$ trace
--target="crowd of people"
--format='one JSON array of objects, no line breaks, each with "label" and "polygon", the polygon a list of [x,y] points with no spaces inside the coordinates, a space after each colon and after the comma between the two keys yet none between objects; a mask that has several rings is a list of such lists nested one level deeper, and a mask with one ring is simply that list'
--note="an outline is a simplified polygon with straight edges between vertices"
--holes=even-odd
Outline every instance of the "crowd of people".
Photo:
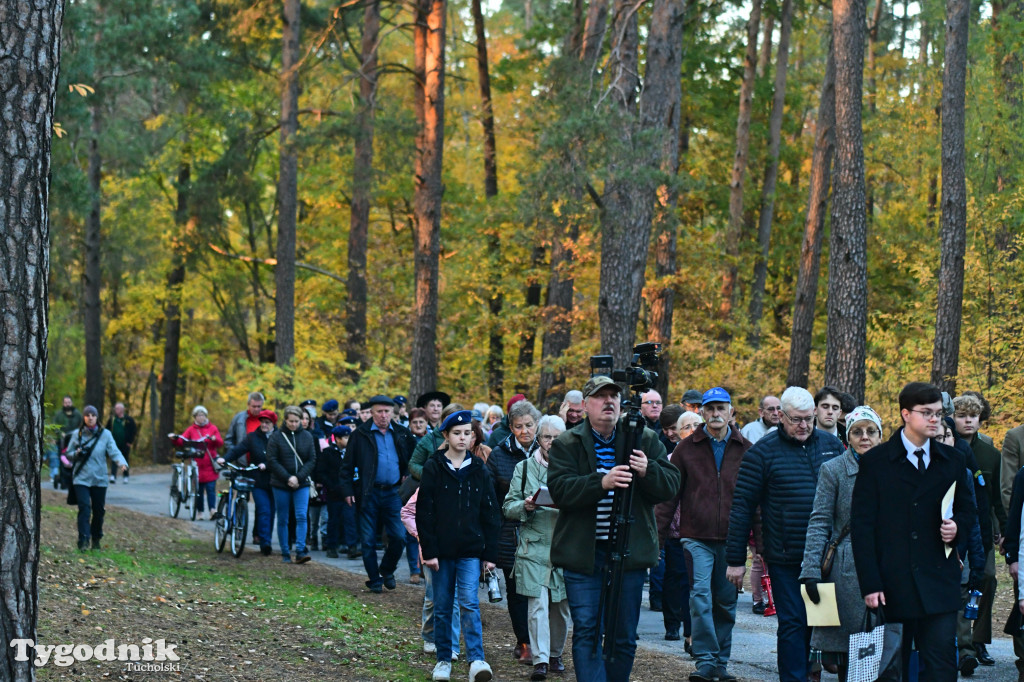
[{"label": "crowd of people", "polygon": [[[739,591],[744,588],[748,563],[754,614],[776,615],[778,679],[797,682],[819,679],[823,670],[847,680],[849,636],[863,628],[866,610],[883,610],[886,621],[903,623],[902,667],[905,680],[914,666],[922,680],[952,680],[996,663],[989,653],[999,556],[1006,560],[1016,593],[1024,500],[1024,425],[1008,432],[1001,453],[980,429],[991,411],[983,396],[973,391],[951,398],[929,383],[908,383],[899,395],[900,424],[889,426],[889,440],[879,413],[832,386],[813,394],[796,386],[760,399],[757,418],[739,428],[731,395],[723,387],[686,391],[678,403],[666,404],[655,389],[641,393],[637,402],[643,425],[637,448],[627,442],[622,388],[606,375],[594,375],[581,389],[568,392],[557,413],[544,415],[520,393],[503,407],[480,402],[467,409],[439,390],[425,394],[411,408],[404,396],[376,395],[364,401],[308,400],[283,408],[283,423],[255,391],[221,437],[204,406],[196,406],[182,439],[205,441],[208,451],[198,461],[201,496],[214,519],[216,469],[237,460],[256,465],[253,540],[265,556],[273,553],[274,525],[283,562],[306,563],[314,551],[363,560],[367,590],[378,593],[397,588],[396,569],[405,554],[412,583],[425,586],[421,625],[424,652],[435,656],[433,680],[449,680],[463,650],[472,682],[492,679],[484,654],[478,587],[502,571],[514,647],[512,654],[536,681],[564,673],[570,625],[572,665],[579,681],[629,680],[646,584],[649,609],[662,612],[666,641],[679,641],[696,665],[690,681],[734,680],[729,665]],[[79,412],[68,396],[55,419],[61,433],[48,455],[56,487],[65,486],[78,505],[79,549],[100,548],[106,485],[128,480],[128,457],[138,429],[119,402],[104,429],[92,405]],[[809,628],[804,603],[822,601],[825,583],[833,583],[840,626]],[[612,510],[618,491],[632,490],[627,552],[613,548],[620,520]],[[1023,591],[1012,622],[1019,681],[1024,682]],[[623,575],[617,604],[606,604],[607,566],[620,561]]]}]

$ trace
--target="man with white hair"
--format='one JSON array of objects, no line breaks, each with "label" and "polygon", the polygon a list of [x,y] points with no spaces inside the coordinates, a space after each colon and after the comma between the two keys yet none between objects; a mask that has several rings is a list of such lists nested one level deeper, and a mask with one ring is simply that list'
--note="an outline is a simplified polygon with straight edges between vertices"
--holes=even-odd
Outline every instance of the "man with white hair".
[{"label": "man with white hair", "polygon": [[742,587],[745,571],[747,541],[756,509],[760,506],[765,563],[771,576],[773,593],[778,616],[777,655],[779,679],[784,682],[807,682],[810,629],[806,624],[806,614],[800,591],[799,578],[807,528],[816,490],[819,467],[825,462],[843,453],[844,449],[838,438],[814,428],[815,403],[812,396],[805,388],[788,387],[781,397],[782,418],[778,429],[764,436],[745,453],[738,475],[730,516],[726,549],[727,577],[737,588]]},{"label": "man with white hair", "polygon": [[582,392],[578,390],[570,390],[566,394],[563,402],[559,410],[559,415],[565,423],[566,429],[570,429],[583,422],[585,418],[584,398]]}]

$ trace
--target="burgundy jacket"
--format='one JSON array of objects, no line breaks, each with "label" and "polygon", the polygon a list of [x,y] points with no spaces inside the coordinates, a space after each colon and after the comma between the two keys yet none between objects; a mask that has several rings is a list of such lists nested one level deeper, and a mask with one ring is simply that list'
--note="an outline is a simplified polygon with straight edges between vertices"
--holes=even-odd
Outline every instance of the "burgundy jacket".
[{"label": "burgundy jacket", "polygon": [[728,526],[734,491],[741,462],[745,453],[752,445],[735,426],[731,426],[720,473],[716,467],[710,439],[702,426],[678,443],[669,460],[681,471],[680,489],[675,498],[657,506],[656,513],[660,540],[686,538],[709,542],[725,542],[728,535]]}]

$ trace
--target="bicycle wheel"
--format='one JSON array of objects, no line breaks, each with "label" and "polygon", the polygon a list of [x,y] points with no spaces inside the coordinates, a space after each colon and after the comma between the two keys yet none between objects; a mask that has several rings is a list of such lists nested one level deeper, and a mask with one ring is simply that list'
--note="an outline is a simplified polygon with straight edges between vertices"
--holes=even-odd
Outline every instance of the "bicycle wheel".
[{"label": "bicycle wheel", "polygon": [[248,526],[248,500],[240,495],[235,499],[234,508],[234,515],[231,537],[231,551],[233,556],[237,558],[242,554],[245,545]]},{"label": "bicycle wheel", "polygon": [[199,488],[198,477],[198,469],[194,464],[191,469],[190,478],[191,516],[191,520],[195,521],[197,517],[201,492]]},{"label": "bicycle wheel", "polygon": [[168,512],[170,517],[177,518],[182,503],[179,487],[179,471],[175,468],[172,472],[172,481],[168,501]]},{"label": "bicycle wheel", "polygon": [[219,518],[215,521],[215,533],[214,542],[216,551],[219,553],[223,551],[227,537],[230,531],[230,520],[227,513],[227,495],[222,495],[219,500],[217,510],[220,514]]}]

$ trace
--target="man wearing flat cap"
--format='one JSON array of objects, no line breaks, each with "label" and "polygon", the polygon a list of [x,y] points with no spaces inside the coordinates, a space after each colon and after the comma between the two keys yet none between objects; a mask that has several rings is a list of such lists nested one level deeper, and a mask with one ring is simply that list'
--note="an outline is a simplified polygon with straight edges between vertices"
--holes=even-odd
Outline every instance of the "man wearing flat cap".
[{"label": "man wearing flat cap", "polygon": [[451,401],[450,395],[441,391],[431,391],[418,396],[415,406],[425,410],[428,423],[431,429],[435,430],[439,429],[441,422],[441,415],[442,411]]},{"label": "man wearing flat cap", "polygon": [[[573,659],[578,680],[628,681],[635,654],[643,584],[647,570],[660,561],[654,505],[671,499],[679,491],[680,471],[667,460],[664,447],[654,432],[644,427],[640,448],[629,452],[624,423],[621,419],[620,387],[608,376],[599,375],[590,378],[583,389],[585,421],[560,435],[551,446],[547,484],[559,512],[553,536],[550,561],[562,569],[573,623]],[[627,513],[634,519],[629,535],[628,553],[625,557],[621,597],[614,607],[618,625],[613,657],[605,662],[600,648],[606,615],[598,612],[604,587],[603,568],[610,559],[611,512],[615,492],[633,486],[632,507]]]},{"label": "man wearing flat cap", "polygon": [[[381,593],[383,587],[393,590],[396,586],[394,573],[405,546],[405,529],[400,517],[402,502],[399,492],[400,483],[408,476],[408,463],[415,446],[415,439],[408,429],[391,421],[394,401],[386,395],[375,395],[368,402],[371,418],[358,426],[351,435],[347,451],[341,467],[341,492],[349,506],[354,505],[359,495],[360,534],[364,564],[368,577],[366,584],[372,592]],[[376,553],[376,538],[379,518],[388,538],[387,547],[379,566]],[[353,482],[354,471],[357,467],[359,474],[358,484]]]}]

